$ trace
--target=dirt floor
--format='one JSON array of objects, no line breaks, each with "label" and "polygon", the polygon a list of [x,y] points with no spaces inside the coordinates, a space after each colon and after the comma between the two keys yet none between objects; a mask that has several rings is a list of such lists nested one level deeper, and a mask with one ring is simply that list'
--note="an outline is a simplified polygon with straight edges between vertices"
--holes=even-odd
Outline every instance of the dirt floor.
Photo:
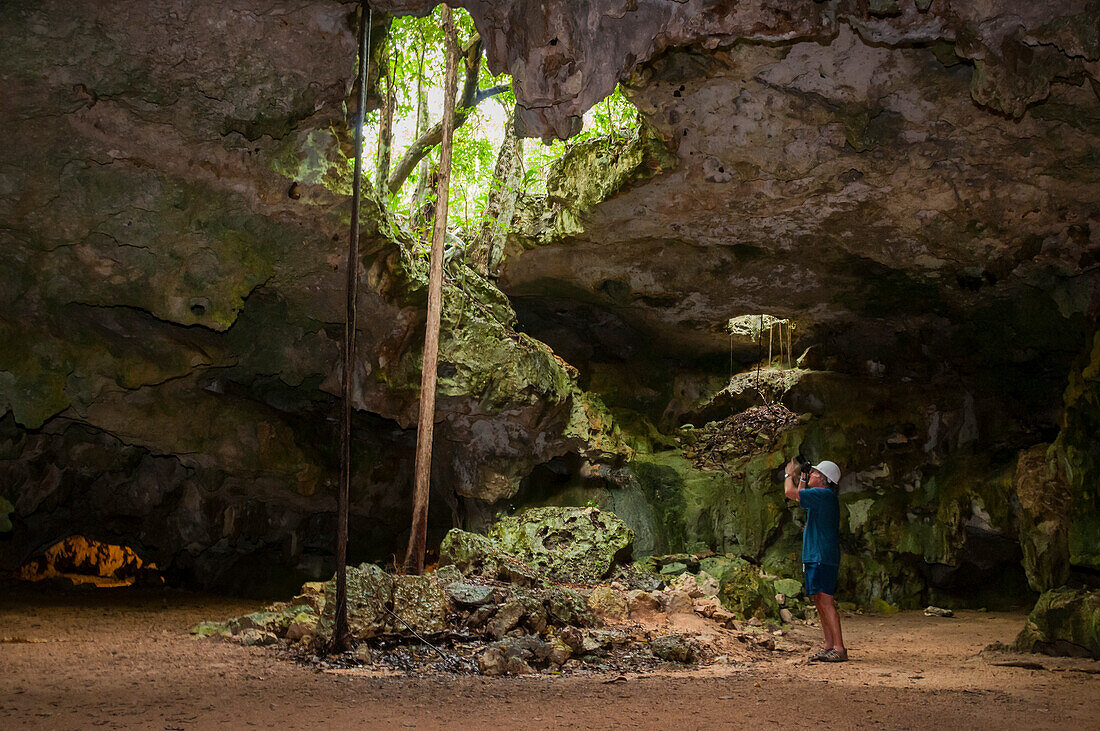
[{"label": "dirt floor", "polygon": [[[187,629],[202,619],[223,619],[255,610],[260,603],[172,591],[117,590],[58,593],[0,586],[0,728],[86,728],[99,726],[177,729],[222,726],[296,728],[330,727],[595,728],[631,727],[693,729],[788,726],[970,728],[1100,728],[1100,662],[981,652],[992,641],[1011,642],[1025,618],[1022,613],[962,612],[954,619],[929,618],[916,611],[889,616],[845,615],[843,621],[852,661],[838,665],[807,664],[804,652],[776,652],[759,661],[663,671],[644,675],[590,674],[488,678],[476,676],[407,677],[355,672],[325,672],[277,658],[272,650],[191,638]],[[1036,663],[1031,669],[994,664],[1020,661]]]}]

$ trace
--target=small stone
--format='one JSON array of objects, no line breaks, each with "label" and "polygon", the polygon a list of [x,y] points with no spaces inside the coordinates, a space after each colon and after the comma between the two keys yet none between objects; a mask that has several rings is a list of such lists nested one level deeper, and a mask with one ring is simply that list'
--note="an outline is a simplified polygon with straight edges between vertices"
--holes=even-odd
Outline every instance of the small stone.
[{"label": "small stone", "polygon": [[681,637],[677,635],[662,635],[653,639],[650,644],[654,655],[664,660],[685,663],[693,662],[694,652],[691,646]]},{"label": "small stone", "polygon": [[780,616],[782,621],[786,624],[790,624],[794,618],[792,612],[786,608],[782,608],[780,611]]},{"label": "small stone", "polygon": [[925,616],[940,617],[946,618],[955,616],[952,610],[929,605],[923,612]]},{"label": "small stone", "polygon": [[781,607],[786,604],[786,595],[778,592],[775,596],[776,603]]},{"label": "small stone", "polygon": [[503,650],[499,647],[492,646],[479,653],[476,657],[480,673],[489,676],[505,675],[507,659]]},{"label": "small stone", "polygon": [[661,603],[659,598],[650,592],[639,590],[632,590],[627,596],[627,604],[629,613],[632,618],[645,617],[660,612],[661,608]]},{"label": "small stone", "polygon": [[567,662],[572,656],[572,648],[560,636],[552,638],[549,643],[550,649],[550,653],[548,659],[550,663],[556,666],[560,666]]},{"label": "small stone", "polygon": [[239,640],[242,645],[249,646],[265,646],[277,643],[279,638],[272,633],[254,628],[243,629],[239,636]]},{"label": "small stone", "polygon": [[690,614],[694,613],[694,605],[692,599],[687,593],[682,591],[672,590],[665,595],[665,611],[669,614]]},{"label": "small stone", "polygon": [[599,586],[593,590],[588,600],[588,605],[596,614],[610,619],[619,620],[626,619],[629,613],[627,601],[623,594],[610,586]]},{"label": "small stone", "polygon": [[354,658],[361,663],[368,665],[373,662],[372,654],[368,645],[364,644],[360,644],[354,652]]},{"label": "small stone", "polygon": [[575,653],[579,652],[583,649],[584,639],[582,632],[576,627],[569,626],[564,628],[558,633],[557,637],[561,640]]}]

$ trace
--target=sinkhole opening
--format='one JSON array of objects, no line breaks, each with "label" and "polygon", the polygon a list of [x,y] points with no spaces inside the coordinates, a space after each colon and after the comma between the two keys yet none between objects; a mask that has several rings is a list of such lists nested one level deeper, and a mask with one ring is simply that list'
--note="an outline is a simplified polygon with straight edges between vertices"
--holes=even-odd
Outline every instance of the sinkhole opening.
[{"label": "sinkhole opening", "polygon": [[53,580],[69,583],[73,585],[90,585],[102,588],[130,586],[139,583],[162,584],[163,580],[155,564],[144,560],[130,547],[101,542],[79,535],[72,535],[58,542],[39,555],[28,560],[18,571],[17,577],[23,581],[34,582]]}]

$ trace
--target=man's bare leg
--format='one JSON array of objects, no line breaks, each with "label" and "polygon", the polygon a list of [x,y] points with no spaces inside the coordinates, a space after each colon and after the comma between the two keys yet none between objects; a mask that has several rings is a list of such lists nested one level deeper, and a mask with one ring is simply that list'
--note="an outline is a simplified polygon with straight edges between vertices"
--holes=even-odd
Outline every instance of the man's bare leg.
[{"label": "man's bare leg", "polygon": [[832,595],[818,593],[813,596],[819,615],[825,635],[827,649],[833,648],[839,651],[844,651],[845,647],[842,637],[839,615]]},{"label": "man's bare leg", "polygon": [[826,621],[826,611],[824,607],[826,603],[823,598],[829,596],[821,593],[817,593],[811,596],[819,614],[819,619],[824,634],[825,642],[824,649],[832,649],[835,645],[835,640],[830,623]]}]

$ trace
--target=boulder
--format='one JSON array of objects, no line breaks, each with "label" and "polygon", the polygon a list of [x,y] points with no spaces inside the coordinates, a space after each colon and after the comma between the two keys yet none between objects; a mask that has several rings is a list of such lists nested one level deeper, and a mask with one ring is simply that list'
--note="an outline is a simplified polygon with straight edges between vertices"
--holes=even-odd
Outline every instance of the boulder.
[{"label": "boulder", "polygon": [[632,618],[636,618],[650,616],[661,611],[661,603],[659,597],[650,592],[641,590],[631,590],[627,596],[627,605],[629,614]]},{"label": "boulder", "polygon": [[585,626],[596,623],[596,619],[589,607],[586,598],[576,590],[556,586],[551,588],[546,601],[546,606],[548,610],[548,620],[559,625],[571,624]]},{"label": "boulder", "polygon": [[615,620],[622,620],[627,618],[629,614],[628,602],[623,593],[609,586],[599,586],[594,589],[588,599],[588,605],[596,615]]},{"label": "boulder", "polygon": [[307,637],[316,635],[318,630],[318,623],[319,617],[315,614],[311,612],[300,612],[293,619],[288,627],[285,637],[292,642],[297,642]]},{"label": "boulder", "polygon": [[227,637],[231,635],[232,633],[225,623],[210,621],[204,621],[197,624],[190,629],[190,633],[202,638],[213,636]]},{"label": "boulder", "polygon": [[693,648],[681,637],[677,635],[662,635],[653,639],[650,644],[653,654],[664,660],[683,663],[691,663],[694,658]]},{"label": "boulder", "polygon": [[399,633],[409,630],[422,634],[441,632],[447,628],[448,599],[446,594],[432,576],[393,576],[392,610],[396,618],[391,617],[392,630]]},{"label": "boulder", "polygon": [[744,561],[740,561],[731,566],[721,578],[719,596],[724,606],[738,617],[743,619],[754,618],[763,619],[779,617],[779,606],[775,600],[776,593],[775,586],[772,580],[764,575],[760,569]]},{"label": "boulder", "polygon": [[535,636],[506,637],[481,651],[477,656],[479,671],[485,675],[517,675],[535,673],[531,663],[542,664],[553,657],[554,647]]},{"label": "boulder", "polygon": [[509,631],[518,625],[525,613],[524,604],[518,600],[510,600],[501,606],[488,624],[487,629],[489,635],[496,639],[500,639]]},{"label": "boulder", "polygon": [[515,516],[504,517],[491,527],[489,534],[502,549],[543,570],[553,579],[572,582],[595,582],[609,575],[614,567],[630,563],[635,533],[615,514],[592,507],[584,508],[542,507],[530,509]]},{"label": "boulder", "polygon": [[481,606],[491,602],[493,595],[494,587],[485,585],[460,582],[454,582],[445,586],[445,590],[448,596],[454,603],[469,606]]},{"label": "boulder", "polygon": [[1052,655],[1064,655],[1100,659],[1100,591],[1060,588],[1042,594],[1029,616],[1025,626],[1018,636],[1015,643],[1016,649],[1023,652],[1035,652]]},{"label": "boulder", "polygon": [[799,580],[791,578],[779,578],[774,581],[776,592],[782,594],[786,597],[796,597],[801,595],[803,590],[803,583]]},{"label": "boulder", "polygon": [[667,592],[664,596],[664,609],[669,614],[690,614],[694,612],[694,606],[692,598],[685,591],[673,590]]},{"label": "boulder", "polygon": [[[394,589],[394,578],[375,565],[364,563],[357,567],[348,567],[346,580],[347,594],[347,616],[349,632],[354,639],[361,640],[390,632],[392,625],[389,613]],[[325,601],[321,631],[327,635],[335,620],[335,602]],[[334,579],[326,583],[324,590],[326,597],[336,597],[336,583]]]},{"label": "boulder", "polygon": [[559,639],[574,653],[578,653],[582,651],[584,643],[584,635],[578,628],[570,626],[561,629],[557,635],[557,639]]},{"label": "boulder", "polygon": [[474,575],[508,582],[523,586],[534,586],[542,582],[534,568],[526,564],[519,558],[504,551],[492,540],[485,536],[456,529],[452,529],[444,538],[440,546],[440,571],[447,566],[453,566],[466,576]]},{"label": "boulder", "polygon": [[238,639],[241,644],[247,646],[265,646],[274,644],[278,642],[278,638],[275,634],[255,628],[246,628],[240,634]]},{"label": "boulder", "polygon": [[229,620],[226,625],[232,634],[240,634],[249,629],[256,629],[273,634],[278,637],[285,636],[289,627],[295,616],[302,612],[311,611],[311,606],[303,605],[284,607],[282,608],[271,608],[253,613]]}]

